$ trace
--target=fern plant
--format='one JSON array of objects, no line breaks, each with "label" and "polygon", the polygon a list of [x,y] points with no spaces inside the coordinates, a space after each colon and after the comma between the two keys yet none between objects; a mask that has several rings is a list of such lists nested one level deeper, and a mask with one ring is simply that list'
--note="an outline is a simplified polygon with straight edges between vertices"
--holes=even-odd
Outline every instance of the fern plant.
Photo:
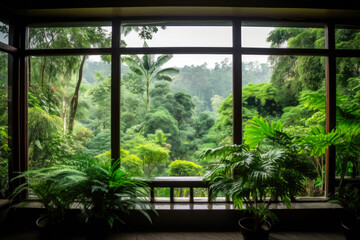
[{"label": "fern plant", "polygon": [[[311,161],[307,158],[301,155],[301,148],[296,139],[290,136],[284,130],[284,125],[279,121],[270,123],[265,119],[261,117],[253,117],[245,128],[245,132],[244,136],[245,144],[249,145],[251,149],[256,149],[260,151],[276,148],[283,150],[283,164],[281,167],[286,170],[293,169],[289,175],[286,175],[286,181],[293,185],[289,188],[291,192],[291,199],[294,200],[296,195],[304,192],[303,182],[306,177],[311,179],[315,178],[317,174]],[[266,148],[261,146],[266,144]]]},{"label": "fern plant", "polygon": [[107,221],[112,228],[115,219],[124,223],[120,213],[125,213],[129,214],[131,210],[135,210],[140,211],[151,223],[151,219],[148,210],[155,211],[147,200],[148,194],[146,182],[134,178],[119,166],[119,161],[115,162],[111,167],[97,162],[94,158],[84,155],[76,155],[71,158],[64,160],[65,164],[54,167],[26,171],[13,179],[25,178],[26,182],[15,189],[12,195],[13,199],[26,189],[30,195],[35,195],[27,200],[26,204],[32,202],[40,202],[45,208],[48,222],[52,224],[58,223],[64,219],[65,209],[69,209],[73,203],[78,203],[87,221]]},{"label": "fern plant", "polygon": [[50,168],[46,168],[35,170],[30,170],[20,174],[11,181],[21,178],[23,178],[27,181],[15,189],[11,196],[12,200],[13,200],[21,193],[27,190],[30,196],[24,204],[28,204],[34,202],[40,203],[44,207],[46,212],[45,216],[47,220],[47,224],[51,225],[59,223],[63,221],[65,216],[65,209],[69,208],[79,194],[79,185],[86,180],[85,174],[75,169],[58,167],[54,167]]},{"label": "fern plant", "polygon": [[131,210],[135,210],[141,212],[151,223],[151,218],[147,210],[155,211],[152,206],[147,200],[149,193],[147,189],[147,185],[144,181],[134,178],[122,168],[120,167],[120,163],[118,160],[111,166],[105,164],[99,163],[93,158],[85,156],[78,156],[72,163],[75,169],[85,174],[86,178],[79,186],[79,190],[78,200],[81,204],[83,213],[87,221],[97,222],[106,221],[112,228],[115,221],[124,222],[121,214],[130,214]]}]

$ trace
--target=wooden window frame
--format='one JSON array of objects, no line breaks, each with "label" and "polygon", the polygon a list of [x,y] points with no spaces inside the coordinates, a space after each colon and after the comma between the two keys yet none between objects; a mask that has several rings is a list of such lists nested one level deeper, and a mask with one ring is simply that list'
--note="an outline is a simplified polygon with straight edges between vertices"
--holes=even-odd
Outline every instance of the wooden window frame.
[{"label": "wooden window frame", "polygon": [[[112,48],[77,49],[28,49],[28,26],[33,22],[26,20],[11,24],[10,39],[9,45],[0,43],[0,50],[9,54],[9,85],[12,90],[11,102],[9,112],[9,130],[12,141],[11,147],[12,153],[9,163],[9,178],[15,177],[14,173],[27,170],[28,156],[27,88],[28,84],[27,73],[28,60],[30,56],[54,56],[77,55],[111,55],[111,139],[112,159],[120,159],[120,116],[121,55],[136,54],[231,54],[233,58],[233,144],[241,144],[243,140],[242,131],[242,55],[285,55],[308,56],[321,56],[326,58],[325,70],[326,74],[326,132],[328,133],[336,127],[336,57],[360,57],[360,50],[335,50],[335,25],[331,20],[323,21],[314,20],[308,22],[321,22],[325,30],[325,49],[292,49],[286,48],[282,49],[268,48],[246,48],[241,46],[241,21],[255,20],[243,18],[218,18],[214,20],[228,21],[232,23],[233,35],[233,47],[174,47],[124,48],[120,47],[120,39],[121,35],[120,28],[122,21],[131,20],[175,20],[171,18],[158,17],[154,18],[146,18],[140,17],[138,18],[91,19],[91,22],[112,21]],[[325,196],[335,192],[335,149],[332,145],[326,152],[326,171]],[[191,19],[187,18],[174,19],[180,21],[199,20],[212,22],[214,18],[207,17]],[[64,19],[47,19],[36,19],[43,23],[64,22]],[[11,190],[21,184],[24,180],[20,180],[11,184]],[[67,19],[68,22],[76,22],[80,19]],[[272,19],[262,19],[263,22],[272,22]]]}]

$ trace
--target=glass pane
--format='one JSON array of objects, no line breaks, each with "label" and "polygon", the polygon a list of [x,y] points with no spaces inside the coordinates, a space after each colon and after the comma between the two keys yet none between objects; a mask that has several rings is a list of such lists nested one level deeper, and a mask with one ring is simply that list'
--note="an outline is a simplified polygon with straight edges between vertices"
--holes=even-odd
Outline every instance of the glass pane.
[{"label": "glass pane", "polygon": [[[243,80],[243,90],[242,94],[243,102],[243,113],[244,141],[252,147],[258,147],[265,152],[276,147],[281,147],[292,146],[290,149],[295,156],[299,157],[299,161],[306,162],[310,167],[310,171],[305,173],[306,179],[304,182],[306,189],[305,196],[316,196],[323,195],[324,187],[325,155],[321,152],[314,155],[314,146],[308,137],[315,134],[317,130],[324,133],[325,129],[325,118],[326,114],[325,101],[325,82],[324,57],[311,56],[307,57],[303,56],[263,56],[245,55],[243,58],[242,72]],[[274,129],[281,133],[277,133],[272,136],[269,132],[275,131]],[[263,124],[264,119],[267,124]]]},{"label": "glass pane", "polygon": [[190,200],[190,188],[174,188],[174,201],[177,202],[187,202],[187,204]]},{"label": "glass pane", "polygon": [[29,27],[29,48],[34,49],[69,49],[76,48],[74,49],[85,48],[107,48],[111,47],[111,36],[112,30],[110,26],[89,26],[85,27]]},{"label": "glass pane", "polygon": [[155,190],[155,202],[170,202],[170,188],[154,188]]},{"label": "glass pane", "polygon": [[0,42],[7,44],[9,44],[9,25],[6,24],[0,21]]},{"label": "glass pane", "polygon": [[29,120],[28,126],[29,136],[29,169],[34,169],[51,166],[62,163],[76,154],[85,154],[96,158],[100,161],[110,162],[110,96],[111,90],[110,71],[110,56],[72,56],[48,57],[31,57],[28,98],[29,106],[28,112]]},{"label": "glass pane", "polygon": [[149,177],[158,176],[202,176],[210,163],[206,162],[198,162],[197,157],[204,149],[232,143],[232,68],[231,55],[135,55],[131,56],[122,56],[121,123],[121,147],[135,158],[140,160],[142,175]]},{"label": "glass pane", "polygon": [[360,175],[359,163],[360,149],[360,71],[359,66],[360,62],[360,58],[337,58],[337,76],[336,80],[337,84],[337,97],[336,101],[337,105],[337,121],[336,132],[340,138],[334,143],[336,147],[336,174],[342,178],[353,177],[359,177]]},{"label": "glass pane", "polygon": [[208,200],[208,189],[206,188],[195,188],[193,189],[194,193],[194,202],[207,202]]},{"label": "glass pane", "polygon": [[336,26],[335,33],[336,49],[349,49],[356,50],[360,49],[360,27],[358,26]]},{"label": "glass pane", "polygon": [[8,162],[10,151],[9,145],[8,126],[8,54],[6,53],[0,52],[0,198],[6,198],[9,193],[7,192],[9,184],[8,166]]},{"label": "glass pane", "polygon": [[293,26],[284,24],[269,24],[249,22],[243,22],[241,30],[242,46],[252,48],[296,48],[319,49],[325,48],[325,33],[323,27],[302,25],[297,26]]},{"label": "glass pane", "polygon": [[209,23],[196,26],[196,23],[187,26],[180,23],[157,22],[159,23],[126,23],[122,24],[121,33],[122,47],[143,47],[145,42],[150,47],[232,47],[232,28],[230,23]]}]

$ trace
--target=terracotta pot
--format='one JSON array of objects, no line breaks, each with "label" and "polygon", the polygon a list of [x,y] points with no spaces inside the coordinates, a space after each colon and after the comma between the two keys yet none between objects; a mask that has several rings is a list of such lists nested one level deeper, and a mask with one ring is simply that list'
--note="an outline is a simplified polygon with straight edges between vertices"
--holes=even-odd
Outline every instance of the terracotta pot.
[{"label": "terracotta pot", "polygon": [[253,230],[252,226],[254,225],[255,221],[255,219],[250,217],[246,217],[239,220],[238,224],[239,224],[244,240],[268,240],[269,234],[271,229],[271,225],[267,220],[266,222],[262,227],[260,230]]}]

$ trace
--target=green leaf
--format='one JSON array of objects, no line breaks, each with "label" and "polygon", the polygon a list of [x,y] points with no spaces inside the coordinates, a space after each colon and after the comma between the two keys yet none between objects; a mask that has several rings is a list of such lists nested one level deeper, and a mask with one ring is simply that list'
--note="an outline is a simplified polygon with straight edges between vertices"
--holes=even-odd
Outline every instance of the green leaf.
[{"label": "green leaf", "polygon": [[40,141],[39,140],[35,140],[35,144],[38,148],[42,150],[43,149]]}]

